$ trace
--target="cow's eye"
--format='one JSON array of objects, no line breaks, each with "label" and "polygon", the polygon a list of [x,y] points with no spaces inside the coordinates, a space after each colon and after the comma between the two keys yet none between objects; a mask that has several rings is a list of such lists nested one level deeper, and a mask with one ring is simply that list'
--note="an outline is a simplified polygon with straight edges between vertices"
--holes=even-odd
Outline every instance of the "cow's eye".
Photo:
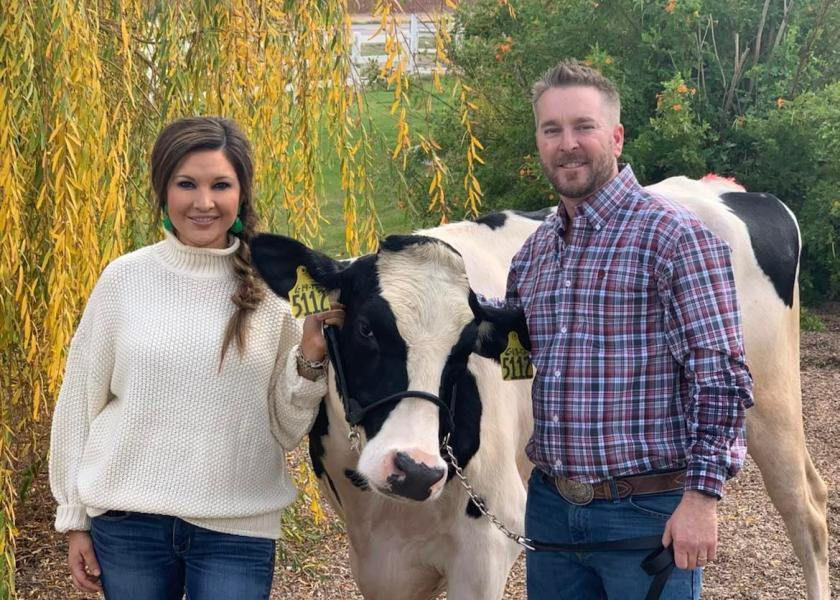
[{"label": "cow's eye", "polygon": [[372,330],[368,322],[360,319],[357,326],[357,330],[360,336],[367,339],[373,339],[374,335]]}]

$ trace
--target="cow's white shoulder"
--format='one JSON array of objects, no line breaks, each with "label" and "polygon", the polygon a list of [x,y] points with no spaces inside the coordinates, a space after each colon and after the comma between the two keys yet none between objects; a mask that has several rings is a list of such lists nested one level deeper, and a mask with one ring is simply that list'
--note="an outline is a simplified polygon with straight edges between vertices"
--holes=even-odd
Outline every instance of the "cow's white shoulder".
[{"label": "cow's white shoulder", "polygon": [[472,289],[479,293],[488,297],[502,297],[505,293],[505,285],[511,260],[527,238],[539,227],[542,221],[524,216],[512,210],[507,210],[498,214],[500,223],[493,227],[481,222],[465,221],[418,231],[417,235],[425,235],[439,239],[454,247],[464,258],[466,270]]}]

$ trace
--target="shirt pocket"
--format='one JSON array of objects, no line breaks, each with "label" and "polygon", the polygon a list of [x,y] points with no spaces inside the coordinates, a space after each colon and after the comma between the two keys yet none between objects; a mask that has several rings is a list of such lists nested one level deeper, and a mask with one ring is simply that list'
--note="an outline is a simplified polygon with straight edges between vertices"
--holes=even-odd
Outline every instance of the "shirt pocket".
[{"label": "shirt pocket", "polygon": [[639,267],[612,266],[590,270],[583,279],[581,305],[582,318],[586,325],[587,333],[593,347],[607,354],[621,354],[644,351],[651,343],[661,329],[662,314],[658,307],[655,280],[647,271]]}]

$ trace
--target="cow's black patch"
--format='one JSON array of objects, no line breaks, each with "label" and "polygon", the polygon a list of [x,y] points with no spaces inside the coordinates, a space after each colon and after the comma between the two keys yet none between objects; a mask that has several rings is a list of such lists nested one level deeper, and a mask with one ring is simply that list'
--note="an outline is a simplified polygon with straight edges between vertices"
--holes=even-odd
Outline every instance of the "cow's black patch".
[{"label": "cow's black patch", "polygon": [[[466,511],[466,515],[472,518],[478,519],[483,516],[480,510],[476,504],[472,499],[469,499],[467,504]],[[479,498],[481,502],[486,504],[483,498]]]},{"label": "cow's black patch", "polygon": [[251,242],[252,262],[264,280],[277,295],[286,298],[297,280],[297,266],[305,266],[314,280],[327,290],[339,288],[341,274],[344,269],[344,264],[316,251],[310,249],[303,244],[289,237],[272,234],[258,234]]},{"label": "cow's black patch", "polygon": [[[480,443],[480,425],[482,410],[482,405],[474,375],[467,370],[459,379],[457,389],[457,404],[454,416],[455,426],[455,432],[451,439],[451,447],[460,467],[465,468],[479,449]],[[454,475],[454,470],[450,466],[449,479]]]},{"label": "cow's black patch", "polygon": [[325,452],[322,438],[328,435],[329,429],[329,422],[326,410],[326,402],[322,398],[317,416],[309,433],[309,452],[314,474],[319,478],[324,473],[323,458]]},{"label": "cow's black patch", "polygon": [[721,195],[724,204],[747,225],[752,248],[761,269],[770,279],[778,295],[788,307],[792,307],[796,273],[800,253],[798,233],[795,222],[780,200],[771,194],[744,192],[729,192]]},{"label": "cow's black patch", "polygon": [[[458,342],[451,350],[441,378],[441,388],[439,393],[442,399],[449,404],[453,412],[454,430],[451,434],[450,443],[455,457],[460,467],[465,468],[480,447],[480,425],[482,410],[481,400],[474,375],[467,369],[467,361],[476,341],[477,331],[476,323],[470,323],[462,332]],[[447,433],[446,428],[447,419],[441,413],[439,434],[441,438]],[[452,478],[455,474],[454,468],[450,464],[447,480]]]},{"label": "cow's black patch", "polygon": [[366,478],[356,471],[352,469],[345,469],[344,473],[348,480],[356,487],[361,490],[366,491],[370,490],[369,484]]},{"label": "cow's black patch", "polygon": [[412,246],[428,244],[440,244],[455,250],[449,244],[438,239],[427,236],[417,235],[389,235],[383,241],[380,246],[381,250],[393,252],[398,252],[406,249]]},{"label": "cow's black patch", "polygon": [[553,212],[553,207],[548,207],[535,211],[512,211],[517,215],[533,220],[542,222],[546,220]]},{"label": "cow's black patch", "polygon": [[[363,408],[385,397],[408,388],[407,360],[407,348],[398,330],[395,316],[386,300],[382,297],[376,268],[377,256],[370,255],[361,258],[350,265],[342,275],[339,301],[345,305],[345,322],[339,333],[339,346],[345,377],[350,394]],[[367,414],[361,424],[368,439],[372,439],[379,431],[395,403],[374,409]]]},{"label": "cow's black patch", "polygon": [[475,220],[476,223],[487,226],[492,230],[500,228],[504,225],[507,219],[507,215],[504,213],[491,213]]}]

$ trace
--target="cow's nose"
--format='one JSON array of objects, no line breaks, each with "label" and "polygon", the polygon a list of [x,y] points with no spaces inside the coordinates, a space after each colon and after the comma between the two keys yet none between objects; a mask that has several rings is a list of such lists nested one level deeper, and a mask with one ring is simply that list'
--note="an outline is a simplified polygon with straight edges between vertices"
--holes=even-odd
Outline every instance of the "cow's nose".
[{"label": "cow's nose", "polygon": [[388,477],[388,482],[393,493],[403,497],[418,501],[426,500],[430,495],[432,486],[443,478],[445,474],[444,469],[430,466],[422,462],[416,462],[407,452],[397,452],[394,459],[394,465],[398,471]]}]

